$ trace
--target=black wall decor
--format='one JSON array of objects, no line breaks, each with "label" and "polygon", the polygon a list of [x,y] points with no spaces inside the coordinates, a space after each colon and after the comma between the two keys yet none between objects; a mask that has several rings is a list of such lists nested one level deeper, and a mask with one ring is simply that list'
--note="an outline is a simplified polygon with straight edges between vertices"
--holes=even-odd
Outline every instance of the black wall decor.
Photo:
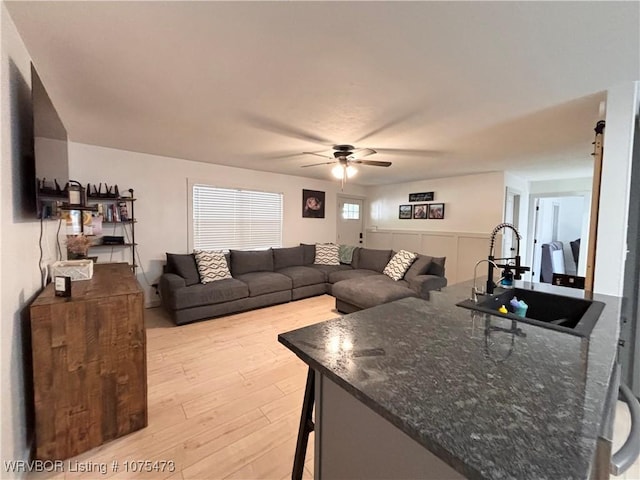
[{"label": "black wall decor", "polygon": [[410,193],[409,196],[409,202],[424,202],[433,201],[434,199],[434,192],[423,192],[419,193]]}]

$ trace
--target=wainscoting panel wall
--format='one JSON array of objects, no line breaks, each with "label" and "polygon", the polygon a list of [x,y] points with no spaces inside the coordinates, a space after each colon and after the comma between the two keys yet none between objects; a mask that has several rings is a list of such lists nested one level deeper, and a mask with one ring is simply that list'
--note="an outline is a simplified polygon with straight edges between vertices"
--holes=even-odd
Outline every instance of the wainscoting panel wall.
[{"label": "wainscoting panel wall", "polygon": [[[489,251],[490,233],[412,231],[400,230],[377,230],[367,229],[365,237],[365,247],[376,249],[392,249],[396,251],[403,249],[433,256],[446,256],[446,276],[450,285],[472,279],[476,262],[487,258]],[[496,256],[500,255],[501,236],[496,236]],[[486,276],[486,267],[479,267],[478,276]]]}]

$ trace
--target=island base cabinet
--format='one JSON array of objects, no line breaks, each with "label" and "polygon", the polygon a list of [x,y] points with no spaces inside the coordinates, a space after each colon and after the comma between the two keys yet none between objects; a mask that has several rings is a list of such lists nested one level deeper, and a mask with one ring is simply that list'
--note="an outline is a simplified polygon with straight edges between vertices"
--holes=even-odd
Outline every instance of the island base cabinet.
[{"label": "island base cabinet", "polygon": [[397,479],[401,478],[428,479],[461,479],[466,478],[434,455],[330,379],[316,371],[315,404],[315,467],[314,478],[318,480],[371,479]]}]

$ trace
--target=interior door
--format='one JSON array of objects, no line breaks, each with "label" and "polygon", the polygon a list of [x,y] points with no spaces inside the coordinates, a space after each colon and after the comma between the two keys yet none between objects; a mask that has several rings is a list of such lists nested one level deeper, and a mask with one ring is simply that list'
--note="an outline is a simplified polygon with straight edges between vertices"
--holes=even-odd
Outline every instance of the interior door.
[{"label": "interior door", "polygon": [[338,196],[337,235],[337,244],[363,246],[363,200],[358,198],[350,197]]}]

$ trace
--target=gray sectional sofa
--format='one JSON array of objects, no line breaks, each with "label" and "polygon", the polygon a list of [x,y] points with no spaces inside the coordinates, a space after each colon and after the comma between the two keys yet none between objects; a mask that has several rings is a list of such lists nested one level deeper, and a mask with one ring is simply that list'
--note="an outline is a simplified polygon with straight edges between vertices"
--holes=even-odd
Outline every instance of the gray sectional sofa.
[{"label": "gray sectional sofa", "polygon": [[165,271],[158,282],[162,304],[177,325],[329,293],[336,297],[336,308],[343,313],[347,313],[405,297],[413,296],[428,299],[429,291],[442,288],[447,284],[444,267],[445,258],[419,255],[401,280],[394,281],[382,272],[394,253],[390,250],[379,250],[360,248],[354,249],[351,264],[329,265],[315,265],[315,245],[301,245],[296,247],[251,251],[232,250],[225,256],[233,278],[220,280],[205,284],[200,283],[196,262],[193,254],[168,254]]}]

